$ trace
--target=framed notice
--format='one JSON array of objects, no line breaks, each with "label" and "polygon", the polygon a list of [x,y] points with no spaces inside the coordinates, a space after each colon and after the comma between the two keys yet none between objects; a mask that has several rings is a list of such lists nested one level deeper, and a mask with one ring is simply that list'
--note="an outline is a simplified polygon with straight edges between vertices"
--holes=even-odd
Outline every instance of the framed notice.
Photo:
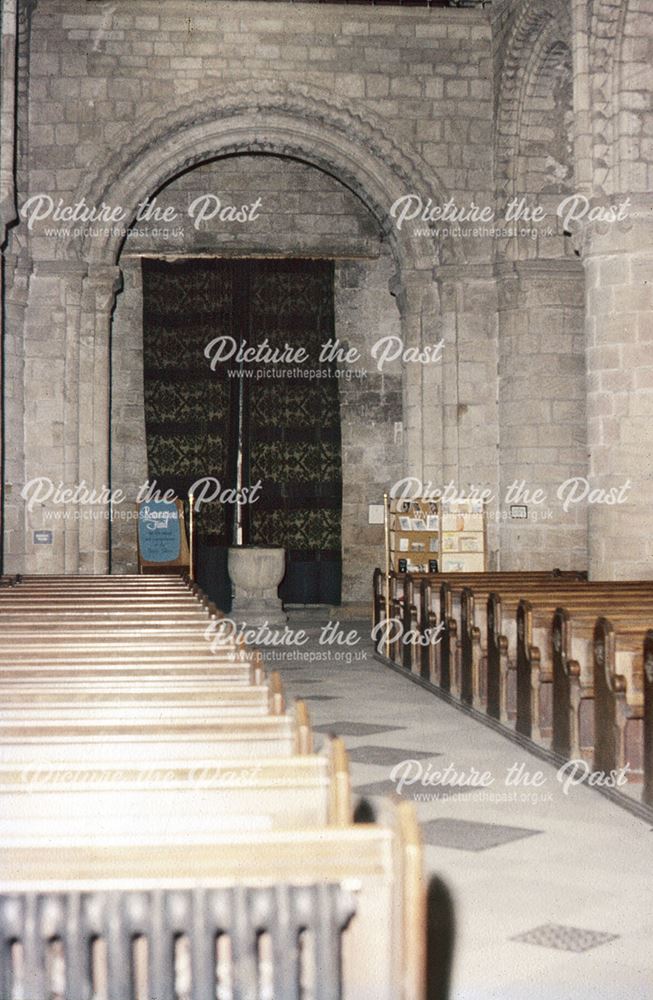
[{"label": "framed notice", "polygon": [[185,524],[183,502],[178,499],[172,502],[159,500],[142,502],[138,508],[137,532],[139,567],[141,573],[153,573],[189,569],[190,559]]},{"label": "framed notice", "polygon": [[484,572],[484,553],[459,552],[442,556],[442,572]]}]

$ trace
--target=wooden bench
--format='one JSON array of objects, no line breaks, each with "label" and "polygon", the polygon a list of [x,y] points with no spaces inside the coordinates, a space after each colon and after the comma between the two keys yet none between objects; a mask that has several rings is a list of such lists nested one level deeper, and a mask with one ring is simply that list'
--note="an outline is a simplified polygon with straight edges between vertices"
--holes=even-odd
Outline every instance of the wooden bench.
[{"label": "wooden bench", "polygon": [[[593,591],[573,596],[563,594],[541,595],[536,603],[534,599],[520,601],[517,611],[517,637],[516,670],[517,703],[516,726],[518,731],[539,740],[551,734],[555,714],[559,721],[561,709],[559,698],[554,707],[553,699],[556,695],[564,693],[559,670],[557,678],[560,684],[554,682],[554,651],[552,631],[552,619],[558,605],[565,607],[571,622],[586,622],[588,647],[591,642],[590,625],[603,610],[610,609],[612,615],[624,620],[625,624],[639,620],[643,614],[645,622],[653,621],[653,594],[650,584],[641,584],[589,585]],[[591,674],[591,652],[588,657],[586,675]]]},{"label": "wooden bench", "polygon": [[[299,1000],[300,977],[316,1000],[424,1000],[425,946],[421,848],[412,810],[404,804],[380,823],[352,825],[350,782],[344,746],[333,739],[323,755],[314,755],[308,712],[302,702],[287,715],[278,674],[265,681],[261,658],[229,639],[216,652],[207,641],[206,624],[219,618],[182,580],[137,576],[122,586],[104,579],[94,583],[27,579],[16,582],[9,599],[0,594],[0,790],[5,808],[0,821],[0,995],[43,999],[60,993],[73,1000],[96,996],[110,1000],[173,999],[178,988],[195,998],[216,996],[217,983],[233,982],[236,995],[253,997],[269,975],[269,996]],[[303,961],[312,948],[314,963]]]},{"label": "wooden bench", "polygon": [[[643,650],[647,627],[643,622],[627,622],[601,616],[596,622],[593,635],[594,643],[593,669],[594,739],[593,769],[607,773],[627,766],[631,769],[630,780],[642,780],[644,759],[644,659]],[[653,618],[651,614],[647,619],[647,625]]]},{"label": "wooden bench", "polygon": [[[509,667],[517,668],[517,683],[523,681],[516,698],[526,699],[524,678],[527,670],[524,651],[529,646],[519,638],[525,634],[518,621],[520,601],[529,601],[537,608],[543,603],[548,607],[568,599],[579,603],[592,590],[606,594],[612,593],[612,584],[592,584],[560,578],[546,585],[528,579],[523,582],[511,582],[502,586],[501,591],[488,592],[487,588],[464,588],[460,591],[459,620],[455,618],[445,589],[442,600],[445,605],[448,641],[444,646],[452,666],[454,688],[463,701],[481,709],[487,702],[487,713],[505,723],[510,718]],[[528,717],[528,708],[521,699],[515,712],[520,716],[520,732],[528,732],[523,727],[532,724],[521,720]],[[485,614],[477,615],[476,608],[484,605]]]},{"label": "wooden bench", "polygon": [[202,720],[162,723],[153,720],[105,722],[91,719],[82,719],[62,724],[39,720],[29,724],[13,724],[0,719],[0,758],[7,763],[29,764],[36,754],[42,759],[45,755],[52,763],[80,760],[90,763],[100,761],[109,753],[114,762],[180,760],[254,758],[267,755],[278,756],[309,752],[312,747],[312,735],[304,702],[297,702],[293,716],[286,713],[221,719],[208,722]]},{"label": "wooden bench", "polygon": [[131,586],[140,590],[173,587],[183,587],[187,589],[193,586],[187,575],[182,573],[169,573],[146,578],[141,574],[79,574],[75,575],[67,574],[17,574],[12,577],[12,582],[16,585],[35,588],[40,587],[50,590],[60,588],[68,590],[76,588],[82,589],[110,587],[117,590],[124,590]]},{"label": "wooden bench", "polygon": [[644,714],[644,782],[642,795],[644,803],[653,808],[653,630],[649,630],[646,635],[643,653]]},{"label": "wooden bench", "polygon": [[[393,660],[412,672],[418,674],[457,696],[461,696],[461,683],[465,688],[462,700],[478,704],[479,699],[470,692],[461,668],[468,665],[466,658],[461,665],[459,653],[461,630],[453,608],[460,603],[463,591],[473,584],[476,589],[485,588],[487,594],[497,582],[505,586],[512,584],[540,586],[543,581],[581,582],[585,575],[571,572],[566,574],[555,570],[529,573],[512,573],[392,574],[390,581],[390,603],[392,616],[399,623],[404,634],[420,635],[423,641],[402,644],[397,638],[391,645],[390,655]],[[383,582],[377,570],[374,580],[375,603],[380,621],[385,617],[385,603]]]},{"label": "wooden bench", "polygon": [[[539,597],[537,589],[533,592],[527,588],[518,588],[514,593],[494,591],[488,595],[487,600],[485,620],[486,624],[486,693],[488,714],[504,723],[515,717],[517,700],[516,683],[517,651],[517,611],[520,600],[525,598],[527,592]],[[577,599],[579,595],[589,593],[586,589],[573,589],[571,596]],[[555,592],[554,600],[563,599],[562,585]]]},{"label": "wooden bench", "polygon": [[[538,594],[545,585],[544,580],[538,577],[532,578],[527,573],[524,577],[512,577],[507,581],[500,578],[486,578],[474,587],[458,585],[456,589],[448,582],[442,584],[440,590],[440,613],[445,629],[441,650],[441,674],[450,691],[468,704],[481,707],[487,697],[488,688],[497,681],[486,677],[487,666],[485,660],[489,644],[486,614],[476,617],[476,606],[486,611],[486,603],[499,584],[505,598],[509,595]],[[583,581],[548,575],[546,585],[558,588],[570,587],[574,589],[584,586]]]},{"label": "wooden bench", "polygon": [[225,831],[346,825],[352,821],[350,780],[345,746],[338,740],[330,740],[321,754],[234,759],[224,763],[210,757],[189,763],[173,758],[141,766],[136,760],[118,765],[106,753],[90,765],[81,759],[54,764],[40,751],[27,768],[0,763],[0,795],[4,806],[0,818],[0,838],[4,846],[42,847],[150,844],[153,848],[165,845],[204,842]]},{"label": "wooden bench", "polygon": [[215,685],[203,688],[189,685],[183,690],[173,684],[160,684],[157,689],[139,687],[134,690],[128,679],[123,683],[114,679],[111,684],[98,687],[68,683],[68,678],[47,681],[40,677],[36,681],[32,678],[23,682],[7,684],[0,678],[0,715],[4,721],[14,724],[42,719],[60,722],[78,720],[81,714],[106,722],[155,718],[162,722],[175,721],[185,722],[197,718],[210,722],[224,717],[255,716],[281,713],[274,711],[279,694],[270,684],[248,685]]},{"label": "wooden bench", "polygon": [[75,1000],[95,993],[119,1000],[137,1000],[136,982],[145,996],[173,1000],[177,976],[186,976],[185,992],[197,1000],[216,996],[219,985],[232,982],[235,996],[254,997],[262,980],[278,1000],[299,1000],[301,980],[316,1000],[423,1000],[425,971],[425,899],[420,838],[411,805],[404,802],[374,823],[287,831],[247,832],[217,836],[208,842],[153,850],[147,845],[124,848],[0,848],[0,982],[4,997],[18,994],[41,1000],[55,992],[50,959],[59,942],[60,975],[66,982],[66,997]]},{"label": "wooden bench", "polygon": [[[593,710],[594,688],[594,627],[598,613],[606,609],[604,603],[600,607],[582,611],[557,608],[553,618],[551,637],[553,718],[552,723],[552,747],[557,753],[575,758],[583,755],[590,756],[594,743],[594,725]],[[653,620],[653,608],[650,603],[648,612],[641,606],[635,610],[627,611],[616,601],[613,612],[614,624],[641,624],[642,634]]]}]

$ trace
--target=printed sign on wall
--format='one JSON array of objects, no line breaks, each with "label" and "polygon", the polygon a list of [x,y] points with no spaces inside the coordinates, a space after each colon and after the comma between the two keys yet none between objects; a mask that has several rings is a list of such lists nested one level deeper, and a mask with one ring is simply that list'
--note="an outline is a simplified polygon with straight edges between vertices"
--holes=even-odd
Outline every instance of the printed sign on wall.
[{"label": "printed sign on wall", "polygon": [[164,501],[150,501],[141,505],[139,511],[139,544],[141,560],[147,562],[165,563],[177,561],[180,557],[181,545],[181,527],[178,509],[176,503]]}]

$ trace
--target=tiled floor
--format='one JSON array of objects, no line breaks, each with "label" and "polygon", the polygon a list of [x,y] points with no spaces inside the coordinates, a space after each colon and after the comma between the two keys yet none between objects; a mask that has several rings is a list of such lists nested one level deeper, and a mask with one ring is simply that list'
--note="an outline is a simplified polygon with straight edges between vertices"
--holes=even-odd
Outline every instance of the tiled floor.
[{"label": "tiled floor", "polygon": [[[313,627],[304,660],[292,659],[293,670],[284,671],[283,660],[275,659],[290,698],[307,694],[314,726],[319,733],[339,732],[349,749],[354,787],[367,795],[400,793],[414,800],[423,825],[428,871],[442,878],[455,900],[456,938],[452,1000],[653,1000],[653,833],[649,826],[583,785],[564,790],[554,767],[536,758],[374,660],[365,623],[347,623],[347,629],[358,627],[362,640],[348,653],[317,644],[319,632]],[[290,617],[293,628],[315,623],[316,612],[296,612]]]}]

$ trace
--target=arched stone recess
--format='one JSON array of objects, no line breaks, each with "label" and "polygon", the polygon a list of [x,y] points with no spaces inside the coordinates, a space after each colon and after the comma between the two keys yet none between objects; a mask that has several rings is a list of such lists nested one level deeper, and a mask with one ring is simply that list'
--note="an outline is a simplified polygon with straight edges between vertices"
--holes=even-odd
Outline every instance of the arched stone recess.
[{"label": "arched stone recess", "polygon": [[574,192],[572,28],[567,3],[524,2],[515,21],[501,75],[496,142],[496,173],[498,213],[514,198],[522,199],[529,208],[541,207],[546,214],[542,222],[525,221],[517,226],[518,233],[495,243],[499,339],[499,473],[501,498],[505,505],[513,484],[524,481],[531,496],[538,489],[547,497],[546,510],[533,508],[525,522],[511,522],[507,508],[499,523],[499,549],[504,570],[548,565],[585,566],[587,559],[587,512],[564,513],[557,492],[566,479],[585,474],[586,422],[584,404],[583,273],[557,211],[562,201]]},{"label": "arched stone recess", "polygon": [[614,186],[610,193],[622,196],[631,195],[633,200],[650,208],[653,201],[651,197],[653,157],[650,150],[653,115],[653,8],[626,1],[621,12],[615,47],[615,75],[616,93],[613,99],[614,147],[617,159],[614,171]]},{"label": "arched stone recess", "polygon": [[592,192],[598,199],[611,193],[625,190],[620,183],[616,142],[619,130],[619,80],[618,65],[628,7],[628,0],[617,3],[612,0],[591,0],[588,21],[590,111],[592,135]]},{"label": "arched stone recess", "polygon": [[[84,194],[89,204],[121,204],[133,218],[138,203],[158,190],[178,174],[208,159],[247,152],[270,153],[300,159],[331,174],[358,196],[375,217],[391,245],[400,272],[432,268],[440,256],[438,244],[431,237],[415,238],[395,228],[390,210],[396,199],[414,191],[429,191],[435,200],[447,197],[439,178],[424,164],[418,154],[394,143],[383,120],[357,105],[311,87],[286,85],[281,91],[273,81],[255,80],[231,86],[228,95],[221,91],[207,93],[169,109],[158,119],[147,118],[124,130],[124,141],[116,140],[117,151],[110,160],[103,159],[89,169],[90,182]],[[104,237],[90,236],[81,244],[72,242],[61,252],[100,263],[116,263],[121,237],[107,231]],[[454,242],[447,252],[456,255]]]},{"label": "arched stone recess", "polygon": [[[184,172],[207,161],[240,154],[261,153],[296,159],[328,173],[355,194],[372,213],[392,251],[395,273],[389,284],[400,308],[402,339],[406,348],[436,341],[439,313],[432,271],[439,258],[439,248],[431,238],[416,237],[396,229],[390,212],[395,200],[412,192],[428,192],[434,200],[445,202],[447,195],[438,179],[411,150],[396,145],[383,121],[354,104],[304,86],[279,88],[272,82],[248,81],[231,88],[228,94],[216,90],[167,108],[158,119],[135,122],[117,139],[115,155],[92,164],[83,194],[88,205],[122,206],[129,221],[135,218],[138,206]],[[93,366],[94,393],[80,407],[80,429],[76,463],[67,463],[98,489],[109,482],[109,409],[106,388],[109,384],[111,318],[121,281],[119,258],[124,236],[115,228],[94,226],[90,235],[55,248],[62,264],[83,270],[81,309],[72,295],[70,329],[80,328],[89,335],[81,338],[80,348],[87,360],[74,363]],[[404,380],[404,408],[406,472],[418,476],[441,466],[441,446],[430,428],[441,423],[438,413],[442,398],[441,368],[436,376],[420,364],[408,364]],[[108,566],[108,523],[99,521],[85,539],[79,534],[79,568],[100,573]],[[421,403],[426,397],[433,406],[422,421]],[[454,246],[448,252],[455,259]]]},{"label": "arched stone recess", "polygon": [[555,55],[562,51],[571,53],[572,31],[568,5],[560,0],[550,3],[540,0],[526,0],[517,16],[509,38],[500,76],[495,145],[495,172],[498,207],[500,211],[507,201],[517,193],[518,176],[515,168],[519,152],[525,108],[536,90],[538,83],[555,82]]}]

